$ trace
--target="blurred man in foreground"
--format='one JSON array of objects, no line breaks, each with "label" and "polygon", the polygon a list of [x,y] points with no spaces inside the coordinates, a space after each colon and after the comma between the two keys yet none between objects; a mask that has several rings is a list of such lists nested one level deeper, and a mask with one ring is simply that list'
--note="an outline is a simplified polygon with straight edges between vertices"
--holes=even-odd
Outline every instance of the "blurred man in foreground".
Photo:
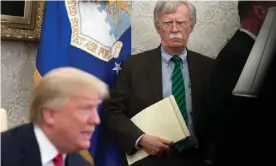
[{"label": "blurred man in foreground", "polygon": [[[184,1],[157,1],[154,11],[154,22],[157,32],[161,38],[161,45],[157,48],[135,55],[131,56],[126,60],[124,65],[118,76],[117,82],[111,93],[111,98],[105,102],[103,110],[103,122],[114,134],[117,138],[124,152],[128,154],[133,154],[140,148],[144,149],[150,156],[135,163],[131,166],[166,166],[170,165],[175,166],[180,165],[193,166],[200,165],[203,163],[200,157],[201,142],[203,134],[204,122],[201,118],[204,112],[206,95],[204,93],[207,88],[206,84],[209,77],[209,72],[212,63],[212,59],[197,53],[191,51],[186,48],[188,40],[196,22],[196,8],[191,4]],[[169,140],[145,133],[135,125],[134,125],[130,119],[145,108],[173,94],[192,136],[181,142],[175,144]]]},{"label": "blurred man in foreground", "polygon": [[108,96],[108,89],[106,85],[95,77],[83,71],[69,67],[65,67],[52,70],[44,76],[32,92],[30,108],[30,123],[19,126],[9,130],[1,134],[1,166],[56,166],[91,166],[78,152],[83,149],[87,149],[90,145],[90,139],[93,133],[95,127],[100,121],[97,111],[97,107],[100,103],[102,98]]},{"label": "blurred man in foreground", "polygon": [[271,1],[240,1],[238,4],[238,12],[240,19],[241,27],[221,51],[215,60],[214,67],[212,74],[211,83],[212,88],[210,93],[213,101],[211,105],[212,117],[213,124],[209,147],[208,158],[212,161],[213,165],[229,165],[246,164],[244,165],[257,164],[264,165],[273,159],[268,149],[272,143],[267,135],[271,132],[270,129],[272,125],[268,115],[268,105],[259,99],[243,97],[233,96],[232,93],[252,49],[258,34],[266,17],[267,13],[269,7],[276,6],[276,3]]}]

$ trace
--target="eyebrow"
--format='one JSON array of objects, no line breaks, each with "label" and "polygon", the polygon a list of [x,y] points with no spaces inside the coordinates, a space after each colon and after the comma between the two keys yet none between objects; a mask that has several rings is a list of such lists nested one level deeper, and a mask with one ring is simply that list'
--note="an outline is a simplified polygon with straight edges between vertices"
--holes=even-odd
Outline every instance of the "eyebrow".
[{"label": "eyebrow", "polygon": [[[176,22],[188,22],[185,20],[176,20]],[[162,21],[165,22],[173,22],[173,20],[164,20],[166,21]]]}]

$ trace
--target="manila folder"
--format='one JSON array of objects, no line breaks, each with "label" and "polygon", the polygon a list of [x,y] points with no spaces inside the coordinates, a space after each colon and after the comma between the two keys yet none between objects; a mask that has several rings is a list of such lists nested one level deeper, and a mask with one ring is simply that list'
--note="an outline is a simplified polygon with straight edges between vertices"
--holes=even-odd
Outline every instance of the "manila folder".
[{"label": "manila folder", "polygon": [[[131,118],[131,121],[145,133],[151,135],[152,135],[175,142],[180,141],[191,135],[183,118],[178,106],[173,95],[170,96],[146,108]],[[129,165],[130,165],[148,156],[147,152],[142,149],[137,151],[134,155],[126,155],[127,160]]]}]

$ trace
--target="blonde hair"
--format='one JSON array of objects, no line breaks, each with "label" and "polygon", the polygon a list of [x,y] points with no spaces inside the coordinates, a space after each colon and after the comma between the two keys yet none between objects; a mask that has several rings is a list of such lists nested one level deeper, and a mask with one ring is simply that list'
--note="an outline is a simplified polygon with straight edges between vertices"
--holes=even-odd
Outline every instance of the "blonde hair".
[{"label": "blonde hair", "polygon": [[108,86],[103,82],[96,77],[84,71],[71,67],[63,67],[61,68],[57,68],[47,73],[39,82],[31,94],[31,99],[29,112],[30,117],[30,121],[34,123],[40,123],[42,118],[42,112],[43,108],[47,108],[56,109],[62,107],[67,99],[73,96],[81,93],[80,91],[81,89],[87,91],[92,91],[98,94],[102,98],[108,98]]}]

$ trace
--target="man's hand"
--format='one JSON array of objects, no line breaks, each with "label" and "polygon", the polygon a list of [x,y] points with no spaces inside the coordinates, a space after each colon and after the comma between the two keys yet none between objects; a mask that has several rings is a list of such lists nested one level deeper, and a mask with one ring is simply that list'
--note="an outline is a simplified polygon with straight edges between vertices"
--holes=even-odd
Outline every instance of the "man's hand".
[{"label": "man's hand", "polygon": [[172,141],[166,140],[158,137],[145,134],[141,139],[139,142],[139,144],[148,154],[153,155],[160,155],[168,151],[169,151],[170,147],[173,143]]}]

